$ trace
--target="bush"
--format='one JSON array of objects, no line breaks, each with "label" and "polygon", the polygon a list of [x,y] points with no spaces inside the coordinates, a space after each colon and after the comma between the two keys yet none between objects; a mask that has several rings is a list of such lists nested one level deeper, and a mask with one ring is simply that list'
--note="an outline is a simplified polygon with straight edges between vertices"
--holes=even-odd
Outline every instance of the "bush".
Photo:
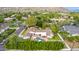
[{"label": "bush", "polygon": [[4,22],[4,20],[3,16],[0,15],[0,23]]}]

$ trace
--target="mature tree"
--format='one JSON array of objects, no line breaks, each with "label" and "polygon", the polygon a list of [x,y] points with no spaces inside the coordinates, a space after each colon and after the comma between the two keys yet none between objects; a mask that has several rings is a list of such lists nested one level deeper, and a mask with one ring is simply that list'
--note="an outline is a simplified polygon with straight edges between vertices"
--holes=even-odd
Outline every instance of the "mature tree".
[{"label": "mature tree", "polygon": [[73,23],[78,24],[79,24],[79,16],[74,16],[74,20],[75,22]]},{"label": "mature tree", "polygon": [[37,26],[42,28],[43,22],[43,20],[41,19],[37,19],[36,27]]},{"label": "mature tree", "polygon": [[45,22],[43,22],[42,27],[44,29],[47,27],[49,27],[49,24]]},{"label": "mature tree", "polygon": [[59,28],[56,24],[52,24],[51,26],[50,24],[50,27],[53,33],[57,34],[55,33],[58,33],[59,29]]},{"label": "mature tree", "polygon": [[26,21],[26,26],[27,24],[30,28],[30,26],[35,26],[36,24],[36,18],[33,16],[32,16],[28,17],[28,19]]},{"label": "mature tree", "polygon": [[37,19],[36,27],[37,26],[43,28],[45,28],[48,24],[50,22],[50,18],[49,18],[48,14],[41,14],[36,17]]},{"label": "mature tree", "polygon": [[17,14],[16,17],[19,21],[20,20],[22,19],[22,15],[21,14]]},{"label": "mature tree", "polygon": [[0,23],[4,22],[4,17],[2,16],[0,16]]}]

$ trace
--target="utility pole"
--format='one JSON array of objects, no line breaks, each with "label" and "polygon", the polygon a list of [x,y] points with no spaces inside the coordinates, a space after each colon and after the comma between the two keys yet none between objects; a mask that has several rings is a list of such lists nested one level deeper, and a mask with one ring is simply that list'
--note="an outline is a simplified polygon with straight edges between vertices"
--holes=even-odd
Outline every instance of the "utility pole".
[{"label": "utility pole", "polygon": [[75,41],[73,41],[71,49],[72,52],[75,44]]}]

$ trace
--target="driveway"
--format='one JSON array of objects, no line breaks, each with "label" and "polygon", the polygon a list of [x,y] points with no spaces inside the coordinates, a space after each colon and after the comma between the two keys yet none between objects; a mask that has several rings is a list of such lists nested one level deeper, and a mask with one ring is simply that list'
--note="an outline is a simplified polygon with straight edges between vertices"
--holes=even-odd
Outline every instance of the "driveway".
[{"label": "driveway", "polygon": [[25,30],[25,26],[21,25],[17,31],[16,29],[16,34],[19,35],[24,28]]}]

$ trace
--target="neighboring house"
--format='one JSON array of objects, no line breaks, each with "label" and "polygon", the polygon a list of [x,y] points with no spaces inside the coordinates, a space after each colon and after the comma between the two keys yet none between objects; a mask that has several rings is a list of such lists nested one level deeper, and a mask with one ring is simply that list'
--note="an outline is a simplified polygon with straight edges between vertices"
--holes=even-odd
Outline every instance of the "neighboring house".
[{"label": "neighboring house", "polygon": [[48,28],[44,30],[40,30],[34,27],[29,28],[27,29],[28,31],[25,36],[20,36],[23,37],[25,39],[32,38],[32,40],[34,40],[38,37],[41,39],[45,40],[46,41],[47,41],[49,37],[50,39],[53,35],[52,31]]},{"label": "neighboring house", "polygon": [[8,17],[3,19],[6,21],[13,20],[13,18]]},{"label": "neighboring house", "polygon": [[60,13],[61,17],[61,18],[66,19],[70,18],[69,14],[67,13]]},{"label": "neighboring house", "polygon": [[62,18],[56,19],[58,18],[52,18],[51,21],[63,21],[67,19]]},{"label": "neighboring house", "polygon": [[21,18],[26,20],[27,18],[28,17],[23,17]]},{"label": "neighboring house", "polygon": [[16,18],[16,14],[12,14],[14,15],[11,15],[11,18]]},{"label": "neighboring house", "polygon": [[0,23],[0,33],[1,33],[8,29],[10,27],[5,23]]},{"label": "neighboring house", "polygon": [[73,36],[79,35],[79,27],[71,25],[67,25],[63,26],[64,30],[71,34]]}]

